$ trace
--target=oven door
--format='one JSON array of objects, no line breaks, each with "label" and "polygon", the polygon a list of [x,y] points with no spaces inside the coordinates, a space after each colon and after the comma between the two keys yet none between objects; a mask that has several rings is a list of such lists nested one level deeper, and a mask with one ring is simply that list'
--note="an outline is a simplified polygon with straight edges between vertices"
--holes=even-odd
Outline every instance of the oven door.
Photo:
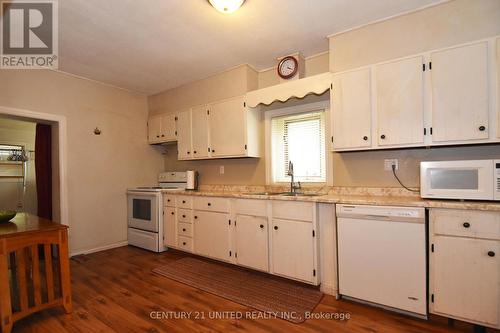
[{"label": "oven door", "polygon": [[159,232],[159,217],[160,201],[161,194],[157,192],[134,192],[132,191],[127,193],[128,221],[128,226],[134,228],[154,232]]},{"label": "oven door", "polygon": [[469,161],[450,161],[428,162],[421,162],[421,197],[428,198],[461,199],[486,200],[492,200],[494,187],[492,182],[493,168],[493,160],[471,160]]}]

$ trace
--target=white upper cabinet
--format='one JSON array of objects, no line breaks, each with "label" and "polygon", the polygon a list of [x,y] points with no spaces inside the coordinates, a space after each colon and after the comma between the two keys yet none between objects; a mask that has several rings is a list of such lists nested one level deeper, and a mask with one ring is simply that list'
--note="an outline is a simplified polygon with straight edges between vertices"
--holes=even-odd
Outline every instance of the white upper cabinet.
[{"label": "white upper cabinet", "polygon": [[186,110],[181,112],[177,113],[176,118],[177,116],[177,129],[178,151],[178,159],[187,159],[191,158],[192,143],[191,142],[191,110]]},{"label": "white upper cabinet", "polygon": [[208,110],[207,106],[203,105],[201,106],[195,107],[191,109],[192,125],[191,133],[192,141],[192,151],[191,158],[206,158],[210,156],[208,151],[209,147],[208,122]]},{"label": "white upper cabinet", "polygon": [[383,64],[376,66],[376,70],[377,124],[377,138],[379,146],[394,146],[414,144],[422,144],[424,140],[424,125],[423,121],[424,111],[424,73],[423,68],[424,64],[424,60],[422,56],[400,60]]},{"label": "white upper cabinet", "polygon": [[175,141],[177,140],[176,131],[176,122],[175,118],[176,118],[175,114],[171,113],[172,114],[166,114],[161,116],[161,129],[160,134],[162,142],[168,142]]},{"label": "white upper cabinet", "polygon": [[332,117],[332,132],[333,150],[367,148],[371,146],[371,115],[372,111],[371,98],[371,86],[370,69],[363,69],[336,75],[333,78],[333,92],[331,93]]},{"label": "white upper cabinet", "polygon": [[176,140],[176,125],[175,116],[173,113],[171,114],[155,115],[150,117],[148,121],[148,142],[152,144],[170,142]]},{"label": "white upper cabinet", "polygon": [[488,45],[486,41],[469,45],[448,49],[431,53],[432,107],[432,142],[445,142],[475,140],[488,139],[490,130],[488,121],[489,113],[488,56]]},{"label": "white upper cabinet", "polygon": [[161,142],[160,137],[161,139],[161,133],[160,135],[161,129],[161,118],[160,114],[155,116],[151,116],[148,121],[148,142],[152,144]]},{"label": "white upper cabinet", "polygon": [[257,110],[247,108],[244,100],[244,96],[242,96],[211,104],[209,108],[209,127],[211,155],[214,158],[229,157],[259,157],[259,115]]}]

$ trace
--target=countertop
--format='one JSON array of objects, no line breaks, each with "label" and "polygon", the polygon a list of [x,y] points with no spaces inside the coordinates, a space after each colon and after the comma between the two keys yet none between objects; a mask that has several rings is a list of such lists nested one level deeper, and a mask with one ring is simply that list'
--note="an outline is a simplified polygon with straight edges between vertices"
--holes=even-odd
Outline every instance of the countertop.
[{"label": "countertop", "polygon": [[256,194],[251,193],[260,191],[230,191],[226,190],[222,191],[218,190],[180,191],[173,191],[165,190],[162,192],[177,195],[206,196],[236,198],[257,199],[292,201],[300,201],[321,203],[342,204],[364,204],[371,205],[417,207],[481,210],[500,211],[500,202],[484,201],[434,200],[436,199],[423,199],[416,195],[409,196],[385,194],[389,191],[379,191],[381,195],[365,194],[361,195],[344,193],[327,193],[315,196],[291,196]]}]

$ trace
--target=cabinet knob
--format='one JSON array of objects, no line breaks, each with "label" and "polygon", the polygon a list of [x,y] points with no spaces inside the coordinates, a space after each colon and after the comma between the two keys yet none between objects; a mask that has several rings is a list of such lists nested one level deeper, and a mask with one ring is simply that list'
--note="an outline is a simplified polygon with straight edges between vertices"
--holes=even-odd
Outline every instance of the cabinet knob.
[{"label": "cabinet knob", "polygon": [[161,137],[165,137],[166,136],[162,134]]},{"label": "cabinet knob", "polygon": [[190,151],[187,151],[187,154],[190,154]]},{"label": "cabinet knob", "polygon": [[381,139],[385,139],[386,137],[383,133],[380,137]]},{"label": "cabinet knob", "polygon": [[170,202],[172,200],[168,199],[167,198],[167,202]]},{"label": "cabinet knob", "polygon": [[207,203],[208,206],[211,206],[211,203]]},{"label": "cabinet knob", "polygon": [[365,135],[363,138],[364,141],[367,141],[368,139],[367,135],[366,137]]},{"label": "cabinet knob", "polygon": [[184,232],[187,230],[184,228],[181,230]]},{"label": "cabinet knob", "polygon": [[480,126],[479,127],[480,132],[481,131],[485,131],[486,127],[482,125]]},{"label": "cabinet knob", "polygon": [[470,223],[466,222],[464,222],[463,225],[464,228],[469,228],[470,227]]},{"label": "cabinet knob", "polygon": [[278,230],[278,226],[274,226],[274,230]]},{"label": "cabinet knob", "polygon": [[213,150],[212,148],[212,152],[215,152],[214,148]]},{"label": "cabinet knob", "polygon": [[184,200],[181,202],[184,204],[187,202]]},{"label": "cabinet knob", "polygon": [[194,219],[197,219],[199,217],[195,216],[194,215]]},{"label": "cabinet knob", "polygon": [[262,224],[260,224],[260,228],[263,229],[264,227],[264,225]]},{"label": "cabinet knob", "polygon": [[184,245],[186,245],[186,242],[181,243]]},{"label": "cabinet knob", "polygon": [[171,212],[171,215],[174,215],[174,212]]},{"label": "cabinet knob", "polygon": [[187,215],[182,215],[183,218],[187,217],[185,216]]},{"label": "cabinet knob", "polygon": [[158,138],[160,138],[160,136],[158,135],[155,136]]},{"label": "cabinet knob", "polygon": [[198,153],[196,152],[198,151],[193,151],[194,154]]},{"label": "cabinet knob", "polygon": [[488,254],[488,256],[493,257],[495,256],[495,252],[493,251],[489,251]]}]

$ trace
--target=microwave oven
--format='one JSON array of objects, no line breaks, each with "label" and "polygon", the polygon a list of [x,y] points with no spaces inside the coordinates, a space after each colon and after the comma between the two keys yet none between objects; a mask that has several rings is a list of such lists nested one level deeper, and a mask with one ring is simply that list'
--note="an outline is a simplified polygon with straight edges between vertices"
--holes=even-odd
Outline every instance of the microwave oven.
[{"label": "microwave oven", "polygon": [[443,161],[421,162],[420,168],[421,198],[476,200],[491,200],[500,201],[500,159],[495,160],[476,160],[454,161]]}]

